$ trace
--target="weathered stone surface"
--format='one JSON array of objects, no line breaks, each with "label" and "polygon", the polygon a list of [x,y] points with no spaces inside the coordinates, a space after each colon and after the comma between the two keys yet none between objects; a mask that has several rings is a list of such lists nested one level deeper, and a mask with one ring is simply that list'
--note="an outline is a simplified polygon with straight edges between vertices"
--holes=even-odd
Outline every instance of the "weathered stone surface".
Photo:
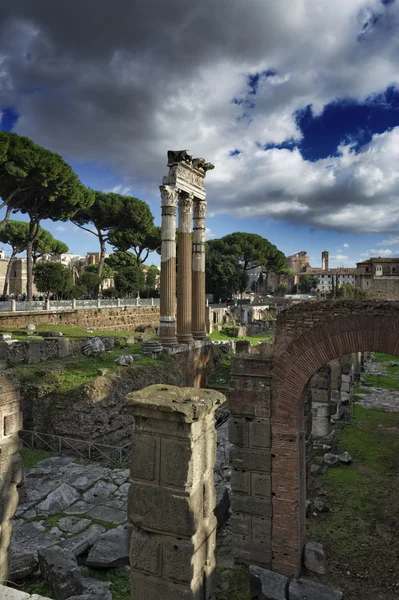
[{"label": "weathered stone surface", "polygon": [[329,465],[327,466],[333,467],[337,466],[340,464],[340,460],[338,456],[331,453],[326,453],[324,456],[324,464]]},{"label": "weathered stone surface", "polygon": [[37,510],[41,513],[53,514],[66,509],[77,500],[80,496],[76,489],[66,484],[62,484],[48,495],[47,498],[37,505]]},{"label": "weathered stone surface", "polygon": [[79,556],[88,550],[95,542],[106,530],[105,528],[96,524],[91,526],[86,530],[81,533],[70,538],[58,544],[59,546],[64,548],[72,552],[75,556]]},{"label": "weathered stone surface", "polygon": [[3,600],[26,600],[30,599],[30,598],[29,594],[7,587],[0,585],[0,599]]},{"label": "weathered stone surface", "polygon": [[98,355],[105,352],[105,346],[102,340],[98,336],[90,339],[86,340],[82,348],[83,355],[89,356],[94,355]]},{"label": "weathered stone surface", "polygon": [[53,457],[42,460],[37,465],[38,468],[42,468],[59,469],[74,462],[75,458],[63,456],[59,456],[57,457]]},{"label": "weathered stone surface", "polygon": [[94,504],[100,504],[107,500],[111,494],[117,490],[117,486],[112,483],[101,480],[96,483],[91,489],[84,493],[83,497],[84,501]]},{"label": "weathered stone surface", "polygon": [[131,539],[132,525],[122,525],[101,535],[97,540],[90,551],[86,563],[88,566],[105,568],[110,567],[119,567],[129,564],[130,539]]},{"label": "weathered stone surface", "polygon": [[111,586],[111,583],[93,578],[84,578],[82,582],[82,595],[87,595],[94,599],[108,600],[112,600],[112,594],[110,590]]},{"label": "weathered stone surface", "polygon": [[97,506],[89,512],[87,516],[105,521],[116,524],[122,523],[127,520],[127,513],[124,511],[117,508],[113,508],[108,506]]},{"label": "weathered stone surface", "polygon": [[74,504],[68,507],[65,511],[66,514],[79,514],[83,515],[90,511],[93,507],[94,509],[94,504],[90,504],[82,501],[79,501]]},{"label": "weathered stone surface", "polygon": [[80,519],[76,517],[70,516],[72,517],[64,517],[58,520],[58,526],[65,532],[71,534],[76,534],[80,532],[86,528],[90,525],[91,521],[90,519]]},{"label": "weathered stone surface", "polygon": [[300,579],[298,580],[294,580],[290,583],[289,590],[289,599],[292,600],[315,600],[343,600],[344,597],[341,591],[307,580]]},{"label": "weathered stone surface", "polygon": [[97,482],[101,479],[105,479],[109,477],[112,470],[98,465],[78,465],[74,468],[70,467],[66,472],[66,477],[64,478],[64,482],[74,487],[80,491],[86,491]]},{"label": "weathered stone surface", "polygon": [[352,460],[351,456],[347,451],[339,455],[339,459],[342,464],[346,464],[347,465],[351,464]]},{"label": "weathered stone surface", "polygon": [[286,600],[288,596],[287,596],[289,580],[286,576],[280,574],[257,566],[250,566],[250,590],[251,598],[256,598],[259,600]]},{"label": "weathered stone surface", "polygon": [[71,596],[79,594],[82,590],[82,577],[75,556],[70,552],[58,546],[51,547],[53,548],[39,550],[38,554],[40,569],[43,577],[50,585],[56,600],[66,600]]},{"label": "weathered stone surface", "polygon": [[30,575],[36,571],[38,564],[37,551],[42,548],[46,548],[60,542],[57,536],[45,532],[45,528],[42,521],[40,522],[33,522],[22,525],[15,530],[12,540],[11,546],[12,552],[10,578],[13,581],[17,581]]},{"label": "weathered stone surface", "polygon": [[306,568],[310,571],[321,575],[325,574],[325,555],[323,546],[319,543],[315,542],[308,542],[305,547],[304,562]]}]

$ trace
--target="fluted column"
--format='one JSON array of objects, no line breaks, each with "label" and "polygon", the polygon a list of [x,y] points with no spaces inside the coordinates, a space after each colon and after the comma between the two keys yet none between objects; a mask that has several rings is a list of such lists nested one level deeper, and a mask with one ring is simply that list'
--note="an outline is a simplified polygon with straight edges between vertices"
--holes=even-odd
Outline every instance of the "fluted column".
[{"label": "fluted column", "polygon": [[161,195],[162,217],[161,238],[162,236],[161,251],[160,297],[160,341],[163,346],[177,346],[176,329],[176,211],[177,195],[174,189],[169,186],[160,186]]},{"label": "fluted column", "polygon": [[205,224],[206,218],[206,210],[207,204],[205,200],[194,200],[194,234],[193,257],[193,302],[192,327],[193,337],[196,339],[203,339],[207,337],[206,330],[206,306],[205,297],[206,293],[205,286],[205,238],[206,228]]},{"label": "fluted column", "polygon": [[178,203],[178,212],[179,216],[178,227],[178,257],[177,290],[177,338],[180,343],[187,343],[193,341],[192,330],[192,229],[192,218],[193,196],[186,192],[180,192]]}]

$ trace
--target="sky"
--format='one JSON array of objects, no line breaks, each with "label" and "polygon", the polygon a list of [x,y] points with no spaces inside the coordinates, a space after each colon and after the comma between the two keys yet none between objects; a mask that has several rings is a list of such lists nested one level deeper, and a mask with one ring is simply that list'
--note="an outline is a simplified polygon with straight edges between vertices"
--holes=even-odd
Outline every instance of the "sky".
[{"label": "sky", "polygon": [[[306,249],[314,266],[320,266],[322,250],[330,251],[330,266],[350,266],[370,256],[399,256],[399,0],[207,0],[192,2],[185,0],[67,0],[1,0],[0,11],[0,129],[19,133],[59,153],[73,166],[85,186],[135,196],[147,201],[160,225],[159,185],[167,171],[167,150],[186,149],[216,165],[206,176],[208,203],[208,239],[236,231],[249,231],[266,237],[287,255]],[[67,223],[44,223],[47,228],[76,254],[97,250],[96,238]]]}]

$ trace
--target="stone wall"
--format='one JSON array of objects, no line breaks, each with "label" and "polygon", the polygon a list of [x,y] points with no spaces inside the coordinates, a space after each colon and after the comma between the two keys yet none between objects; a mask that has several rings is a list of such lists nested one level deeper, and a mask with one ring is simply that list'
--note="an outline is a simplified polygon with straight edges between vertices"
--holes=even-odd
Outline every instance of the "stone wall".
[{"label": "stone wall", "polygon": [[272,561],[272,500],[271,477],[271,439],[270,428],[271,406],[271,360],[257,355],[247,356],[239,355],[234,358],[232,366],[228,397],[230,413],[229,428],[229,440],[233,445],[231,456],[232,473],[231,477],[232,497],[232,509],[231,526],[233,537],[233,554],[238,561],[247,564],[257,564],[264,567],[270,568]]},{"label": "stone wall", "polygon": [[128,516],[133,526],[130,557],[131,575],[131,597],[143,600],[210,600],[213,592],[213,581],[216,567],[214,555],[217,523],[214,513],[215,504],[214,467],[216,456],[216,437],[214,412],[226,399],[216,391],[172,387],[163,385],[150,387],[130,395],[127,399],[127,406],[134,420],[132,441],[131,486],[129,491]]},{"label": "stone wall", "polygon": [[159,327],[159,307],[143,306],[139,307],[105,308],[94,309],[59,311],[44,311],[40,312],[36,311],[28,313],[10,313],[4,314],[0,313],[0,330],[5,327],[25,328],[28,323],[60,325],[87,328],[95,328],[101,330],[111,330],[134,331],[137,327],[146,326]]},{"label": "stone wall", "polygon": [[18,434],[22,421],[19,405],[19,388],[15,381],[6,375],[0,375],[0,583],[7,581],[9,569],[9,549],[12,532],[12,524],[11,520],[18,506],[19,496],[17,488],[22,479],[22,460],[19,453],[20,443]]},{"label": "stone wall", "polygon": [[363,288],[369,293],[371,297],[377,300],[391,300],[395,301],[399,300],[399,276],[393,276],[391,277],[374,277],[369,280],[370,285]]},{"label": "stone wall", "polygon": [[[47,387],[45,379],[42,383],[23,386],[22,408],[24,420],[24,429],[37,432],[118,446],[129,443],[131,433],[132,417],[125,412],[125,395],[155,383],[181,385],[184,381],[177,362],[171,360],[161,361],[156,365],[135,365],[124,368],[120,375],[96,377],[92,382],[63,392]],[[44,368],[43,377],[47,373]]]}]

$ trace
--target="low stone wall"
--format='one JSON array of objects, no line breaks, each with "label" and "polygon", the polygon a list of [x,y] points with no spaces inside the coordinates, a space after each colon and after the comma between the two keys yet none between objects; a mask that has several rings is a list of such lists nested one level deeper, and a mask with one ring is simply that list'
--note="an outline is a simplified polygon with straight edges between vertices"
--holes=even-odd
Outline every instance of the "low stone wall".
[{"label": "low stone wall", "polygon": [[19,452],[21,444],[19,440],[18,431],[21,427],[22,417],[19,407],[19,386],[13,379],[5,375],[0,375],[0,583],[4,583],[8,578],[10,553],[9,549],[12,533],[12,519],[18,506],[19,496],[17,488],[22,479],[22,460]]},{"label": "low stone wall", "polygon": [[88,328],[94,328],[102,330],[111,330],[134,331],[139,327],[146,326],[159,327],[159,307],[143,306],[141,307],[105,308],[80,310],[29,312],[0,314],[0,332],[3,327],[11,328],[9,327],[21,328],[26,327],[28,323],[60,325]]}]

